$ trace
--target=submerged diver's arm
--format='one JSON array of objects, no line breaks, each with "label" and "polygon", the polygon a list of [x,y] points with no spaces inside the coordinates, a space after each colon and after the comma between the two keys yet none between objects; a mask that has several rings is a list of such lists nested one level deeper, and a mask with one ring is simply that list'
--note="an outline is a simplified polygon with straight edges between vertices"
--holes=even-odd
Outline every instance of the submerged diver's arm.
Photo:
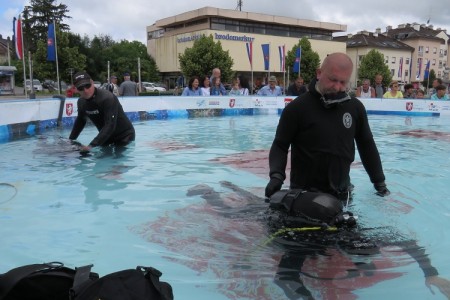
[{"label": "submerged diver's arm", "polygon": [[426,253],[425,248],[418,246],[415,241],[408,241],[400,245],[403,249],[406,252],[415,260],[416,260],[423,272],[426,279],[425,282],[426,285],[431,291],[434,295],[434,293],[431,286],[434,286],[438,288],[440,292],[450,299],[450,280],[440,277],[438,272],[436,268],[432,266],[431,261]]}]

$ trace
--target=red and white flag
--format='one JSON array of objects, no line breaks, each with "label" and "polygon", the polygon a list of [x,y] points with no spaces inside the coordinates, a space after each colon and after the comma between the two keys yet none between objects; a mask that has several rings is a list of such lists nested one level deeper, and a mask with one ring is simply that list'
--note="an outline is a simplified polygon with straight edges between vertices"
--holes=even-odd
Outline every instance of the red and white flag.
[{"label": "red and white flag", "polygon": [[21,19],[19,15],[19,19],[18,19],[14,17],[13,22],[13,31],[15,44],[15,48],[16,54],[19,60],[22,60],[23,58],[23,47],[22,30]]}]

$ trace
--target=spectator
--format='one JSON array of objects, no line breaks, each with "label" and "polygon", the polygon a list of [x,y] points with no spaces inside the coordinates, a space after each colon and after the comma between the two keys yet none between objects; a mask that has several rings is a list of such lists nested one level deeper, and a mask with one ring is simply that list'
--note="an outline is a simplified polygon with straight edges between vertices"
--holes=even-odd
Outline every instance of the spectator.
[{"label": "spectator", "polygon": [[201,80],[200,85],[201,92],[203,96],[210,96],[210,78],[207,76],[203,76]]},{"label": "spectator", "polygon": [[386,92],[383,96],[383,98],[403,98],[403,94],[402,93],[399,89],[399,86],[397,81],[392,81],[390,85],[390,90]]},{"label": "spectator", "polygon": [[281,89],[277,84],[277,80],[276,76],[270,76],[269,81],[269,85],[265,86],[258,91],[258,95],[263,96],[281,96],[282,94]]},{"label": "spectator", "polygon": [[70,140],[76,140],[84,128],[88,118],[89,118],[99,131],[98,135],[86,146],[81,146],[81,151],[86,152],[90,151],[93,147],[100,146],[106,146],[110,145],[123,146],[135,140],[135,131],[131,122],[125,114],[121,105],[117,97],[111,93],[105,90],[96,88],[90,76],[85,72],[79,72],[74,75],[74,84],[81,95],[77,102],[78,113],[69,137]]},{"label": "spectator", "polygon": [[212,85],[210,91],[211,96],[219,96],[227,95],[227,92],[221,81],[220,77],[212,77],[212,82],[211,80]]},{"label": "spectator", "polygon": [[382,98],[385,93],[386,93],[387,89],[382,83],[383,79],[382,75],[380,74],[376,74],[375,79],[375,83],[373,87],[375,90],[375,94],[376,98]]},{"label": "spectator", "polygon": [[416,98],[416,96],[414,90],[414,86],[411,84],[406,84],[404,87],[404,91],[403,98],[408,99],[412,99]]},{"label": "spectator", "polygon": [[240,96],[241,94],[239,83],[238,79],[233,79],[232,82],[232,87],[229,93],[229,95]]},{"label": "spectator", "polygon": [[418,89],[416,95],[416,99],[423,99],[425,98],[425,94],[424,90],[420,89]]},{"label": "spectator", "polygon": [[114,75],[110,77],[110,82],[111,83],[107,84],[106,89],[112,93],[116,96],[118,97],[119,95],[119,88],[117,84],[117,76]]},{"label": "spectator", "polygon": [[121,84],[119,88],[119,95],[122,96],[137,96],[138,94],[138,87],[136,83],[130,80],[130,74],[128,73],[124,73],[124,80]]},{"label": "spectator", "polygon": [[438,85],[435,88],[436,93],[435,93],[432,95],[431,95],[430,99],[435,100],[449,100],[447,93],[446,95],[447,90],[446,86],[442,84]]},{"label": "spectator", "polygon": [[438,85],[442,85],[443,84],[442,79],[438,78],[434,79],[432,83],[432,87],[429,91],[429,96],[431,96],[436,93],[436,88]]},{"label": "spectator", "polygon": [[187,87],[185,87],[183,91],[181,96],[202,96],[202,92],[200,88],[199,87],[199,78],[196,76],[195,76],[190,79]]},{"label": "spectator", "polygon": [[289,96],[299,96],[307,92],[307,89],[305,85],[304,84],[304,79],[300,76],[297,78],[296,78],[294,83],[288,87],[287,94]]},{"label": "spectator", "polygon": [[253,88],[253,94],[257,94],[259,90],[263,87],[264,87],[264,85],[261,78],[259,77],[258,76],[255,80],[255,82]]},{"label": "spectator", "polygon": [[66,96],[69,97],[73,97],[77,94],[79,94],[77,88],[76,90],[76,86],[73,84],[72,84],[69,89],[66,90]]},{"label": "spectator", "polygon": [[363,82],[362,86],[358,87],[356,91],[356,97],[363,98],[375,98],[376,94],[375,92],[375,88],[371,87],[370,84],[370,80],[368,79],[364,79]]},{"label": "spectator", "polygon": [[246,77],[239,75],[237,78],[238,83],[239,87],[240,95],[248,96],[249,94],[249,87],[250,89],[249,83]]}]

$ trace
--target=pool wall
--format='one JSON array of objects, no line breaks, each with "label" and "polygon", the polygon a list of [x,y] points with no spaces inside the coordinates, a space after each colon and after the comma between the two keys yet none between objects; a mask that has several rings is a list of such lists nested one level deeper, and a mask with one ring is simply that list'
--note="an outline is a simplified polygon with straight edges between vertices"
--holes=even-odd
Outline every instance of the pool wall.
[{"label": "pool wall", "polygon": [[[258,96],[232,97],[193,97],[165,96],[163,97],[120,97],[119,99],[128,117],[133,121],[158,119],[200,117],[207,116],[279,114],[287,104],[295,98],[287,96],[283,97],[262,97]],[[77,115],[77,98],[66,98],[62,96],[54,96],[54,98],[13,100],[0,100],[0,142],[3,142],[40,133],[47,129],[62,126],[71,127]],[[444,101],[425,99],[378,99],[360,99],[364,104],[369,114],[385,114],[417,116],[450,116],[450,101]]]}]

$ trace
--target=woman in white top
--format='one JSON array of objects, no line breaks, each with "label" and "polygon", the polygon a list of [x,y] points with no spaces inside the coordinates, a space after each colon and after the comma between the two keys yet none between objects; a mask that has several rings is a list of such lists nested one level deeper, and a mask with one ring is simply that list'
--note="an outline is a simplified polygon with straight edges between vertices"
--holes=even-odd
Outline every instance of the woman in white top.
[{"label": "woman in white top", "polygon": [[249,94],[249,85],[248,81],[244,76],[240,75],[237,78],[237,79],[239,86],[240,95],[243,95],[248,96]]},{"label": "woman in white top", "polygon": [[201,92],[202,96],[210,96],[210,80],[208,76],[205,76],[201,78]]}]

